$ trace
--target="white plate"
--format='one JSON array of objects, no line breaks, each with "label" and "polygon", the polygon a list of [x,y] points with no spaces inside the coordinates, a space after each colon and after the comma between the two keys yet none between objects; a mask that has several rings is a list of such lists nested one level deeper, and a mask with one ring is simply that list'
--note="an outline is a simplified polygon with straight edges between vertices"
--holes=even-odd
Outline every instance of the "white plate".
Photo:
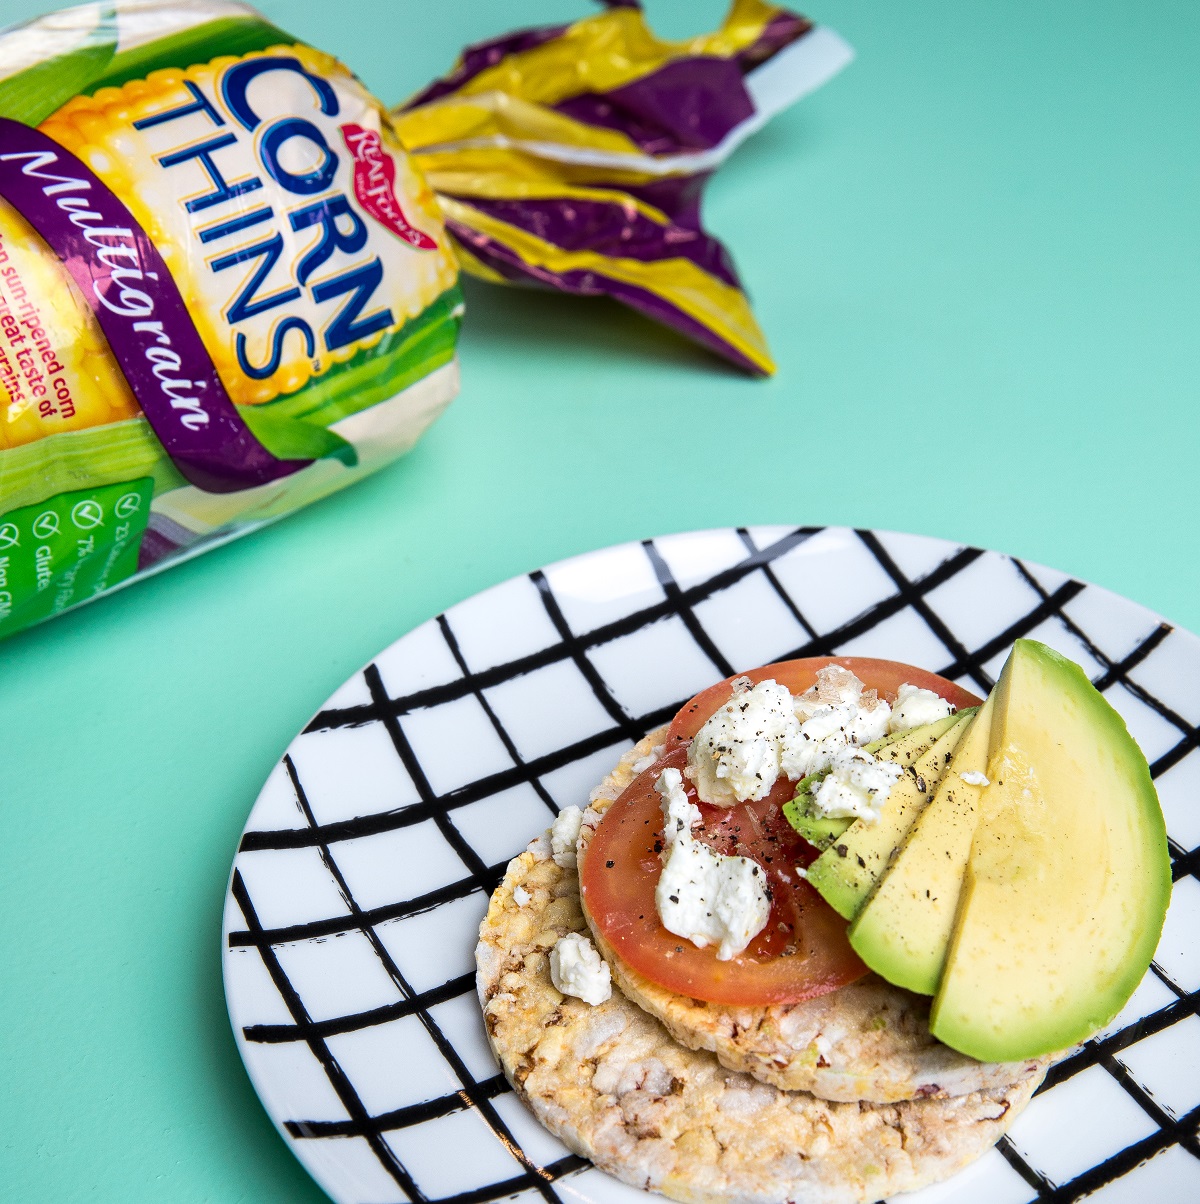
[{"label": "white plate", "polygon": [[268,1113],[301,1162],[338,1204],[415,1200],[465,1204],[505,1198],[635,1204],[648,1199],[579,1160],[533,1121],[504,1081],[486,1043],[473,984],[473,952],[488,893],[507,864],[563,805],[581,802],[631,742],[668,718],[691,693],[732,672],[801,654],[858,654],[907,661],[986,691],[1016,637],[1035,636],[1079,662],[1123,716],[1151,762],[1165,810],[1176,874],[1173,901],[1154,965],[1117,1022],[1056,1070],[1002,1145],[952,1180],[908,1199],[1002,1204],[1033,1200],[1173,1201],[1200,1200],[1200,1016],[1199,804],[1200,641],[1127,600],[1036,565],[931,539],[898,534],[771,527],[678,535],[606,549],[554,565],[480,593],[401,638],[333,695],[270,776],[249,818],[235,862],[224,914],[224,977],[230,1016],[243,1059]]}]

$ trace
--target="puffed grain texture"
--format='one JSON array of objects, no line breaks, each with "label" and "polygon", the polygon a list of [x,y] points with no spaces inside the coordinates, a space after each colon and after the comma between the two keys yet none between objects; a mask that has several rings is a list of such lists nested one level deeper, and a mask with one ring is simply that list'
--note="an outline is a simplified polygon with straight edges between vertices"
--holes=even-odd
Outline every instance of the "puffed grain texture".
[{"label": "puffed grain texture", "polygon": [[[562,934],[584,930],[576,871],[555,865],[546,835],[510,864],[479,931],[477,984],[489,1040],[510,1082],[540,1121],[568,1146],[620,1180],[692,1204],[721,1201],[727,1204],[856,1204],[946,1178],[992,1146],[1028,1100],[1041,1077],[1036,1073],[1012,1088],[951,1098],[887,1105],[828,1102],[804,1092],[783,1091],[722,1067],[712,1055],[680,1046],[660,1024],[616,989],[606,1003],[594,1007],[559,993],[550,981],[548,952]],[[513,895],[518,884],[530,897],[520,906]]]},{"label": "puffed grain texture", "polygon": [[[952,1097],[1019,1084],[1048,1065],[1047,1059],[1013,1063],[982,1063],[941,1044],[928,1030],[930,999],[895,987],[873,973],[828,995],[793,1004],[743,1008],[694,1000],[653,983],[625,964],[588,917],[594,940],[622,991],[665,1025],[675,1039],[690,1048],[710,1051],[727,1068],[747,1073],[764,1082],[787,1090],[804,1090],[833,1101],[894,1102],[911,1099]],[[650,734],[622,759],[610,775],[593,791],[580,834],[577,857],[582,868],[592,835],[604,812],[636,776],[633,766],[651,754],[665,736],[665,727]]]}]

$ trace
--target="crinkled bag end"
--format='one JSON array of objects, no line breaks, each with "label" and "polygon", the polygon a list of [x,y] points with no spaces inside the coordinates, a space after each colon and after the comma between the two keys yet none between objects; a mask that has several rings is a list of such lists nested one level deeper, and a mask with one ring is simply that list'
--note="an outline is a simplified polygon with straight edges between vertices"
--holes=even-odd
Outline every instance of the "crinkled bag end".
[{"label": "crinkled bag end", "polygon": [[454,70],[392,113],[399,133],[435,191],[463,271],[495,283],[534,284],[569,293],[612,296],[753,373],[770,374],[775,366],[726,248],[702,228],[699,201],[705,181],[741,142],[787,105],[818,87],[849,62],[853,53],[840,37],[793,13],[758,0],[736,0],[719,30],[678,43],[655,37],[637,3],[620,4],[570,25],[527,30],[469,47]]}]

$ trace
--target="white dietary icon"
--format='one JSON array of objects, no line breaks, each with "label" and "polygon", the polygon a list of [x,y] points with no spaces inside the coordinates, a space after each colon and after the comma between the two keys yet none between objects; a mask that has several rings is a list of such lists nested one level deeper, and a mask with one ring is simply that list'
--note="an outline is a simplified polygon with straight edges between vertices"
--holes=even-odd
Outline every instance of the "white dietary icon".
[{"label": "white dietary icon", "polygon": [[14,523],[5,523],[0,528],[0,549],[12,547],[19,545],[19,529]]},{"label": "white dietary icon", "polygon": [[34,521],[32,525],[33,534],[39,538],[45,539],[59,532],[59,515],[53,511],[46,511],[39,515]]},{"label": "white dietary icon", "polygon": [[92,499],[85,499],[75,504],[71,512],[72,521],[77,528],[84,530],[95,528],[103,522],[104,514],[103,509],[99,503]]},{"label": "white dietary icon", "polygon": [[114,506],[114,512],[118,517],[125,518],[135,513],[141,507],[141,497],[135,493],[128,493],[119,497]]}]

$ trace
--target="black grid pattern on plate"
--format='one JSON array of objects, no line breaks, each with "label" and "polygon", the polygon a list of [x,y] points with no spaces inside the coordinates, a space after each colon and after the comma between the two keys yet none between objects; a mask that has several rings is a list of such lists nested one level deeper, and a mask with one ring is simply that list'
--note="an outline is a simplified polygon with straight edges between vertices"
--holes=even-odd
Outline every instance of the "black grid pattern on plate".
[{"label": "black grid pattern on plate", "polygon": [[[527,1155],[493,1105],[495,1098],[511,1089],[500,1074],[476,1079],[430,1010],[474,990],[473,975],[463,974],[422,992],[413,988],[375,931],[378,925],[419,915],[477,892],[484,898],[501,879],[504,864],[487,865],[454,826],[454,811],[522,783],[535,791],[551,816],[558,809],[542,777],[614,745],[631,742],[668,720],[685,698],[645,714],[630,715],[614,696],[586,653],[665,619],[679,618],[711,666],[714,679],[751,666],[731,666],[694,611],[699,603],[759,572],[809,638],[775,659],[832,654],[907,608],[917,615],[947,651],[939,673],[986,691],[994,684],[984,667],[1019,638],[1053,619],[1085,647],[1102,670],[1093,680],[1102,692],[1119,683],[1172,727],[1178,738],[1150,767],[1157,778],[1200,744],[1199,730],[1129,676],[1173,631],[1159,623],[1119,658],[1107,651],[1063,609],[1088,587],[1070,579],[1049,590],[1028,567],[1015,559],[1007,561],[1036,600],[1003,630],[975,647],[966,647],[928,597],[988,553],[965,547],[952,552],[923,576],[907,577],[879,534],[861,530],[854,534],[895,589],[834,630],[820,634],[774,571],[780,559],[823,529],[797,528],[759,548],[749,530],[737,531],[747,553],[742,561],[687,589],[678,585],[662,552],[648,539],[642,545],[663,591],[662,600],[582,635],[572,631],[544,573],[529,575],[559,639],[548,648],[482,671],[470,672],[447,615],[434,620],[462,675],[451,682],[391,698],[374,664],[363,671],[371,703],[320,712],[305,733],[381,723],[417,790],[420,801],[395,810],[318,824],[290,756],[284,760],[304,826],[244,834],[241,851],[316,848],[349,911],[345,915],[268,930],[260,924],[244,878],[235,865],[231,889],[245,926],[229,934],[230,948],[256,948],[292,1019],[287,1023],[247,1025],[242,1034],[248,1043],[305,1043],[323,1069],[349,1117],[339,1121],[287,1120],[283,1127],[294,1140],[362,1136],[406,1197],[424,1204],[473,1204],[531,1190],[557,1203],[556,1180],[589,1164],[572,1154],[543,1165]],[[1050,1072],[1040,1094],[1086,1069],[1101,1066],[1155,1124],[1156,1131],[1064,1183],[1053,1183],[1003,1138],[999,1151],[1031,1189],[1030,1199],[1061,1204],[1080,1199],[1174,1144],[1200,1160],[1200,1108],[1174,1118],[1138,1084],[1116,1055],[1132,1044],[1200,1012],[1200,992],[1187,992],[1157,963],[1151,970],[1175,997],[1172,1003],[1122,1029],[1091,1040]],[[461,1086],[450,1094],[381,1114],[370,1114],[327,1044],[328,1038],[409,1016],[418,1017]],[[420,896],[373,908],[359,907],[330,846],[423,822],[431,818],[462,865],[462,876]],[[547,754],[523,760],[486,696],[489,689],[558,662],[573,663],[612,725]],[[401,995],[400,1002],[327,1020],[313,1020],[275,953],[280,945],[361,931]],[[515,1160],[515,1174],[465,1192],[439,1195],[425,1191],[387,1143],[385,1134],[473,1107]],[[401,724],[402,716],[470,696],[480,704],[514,764],[440,795],[431,786]],[[1200,849],[1185,849],[1170,841],[1174,877],[1200,877]]]}]

